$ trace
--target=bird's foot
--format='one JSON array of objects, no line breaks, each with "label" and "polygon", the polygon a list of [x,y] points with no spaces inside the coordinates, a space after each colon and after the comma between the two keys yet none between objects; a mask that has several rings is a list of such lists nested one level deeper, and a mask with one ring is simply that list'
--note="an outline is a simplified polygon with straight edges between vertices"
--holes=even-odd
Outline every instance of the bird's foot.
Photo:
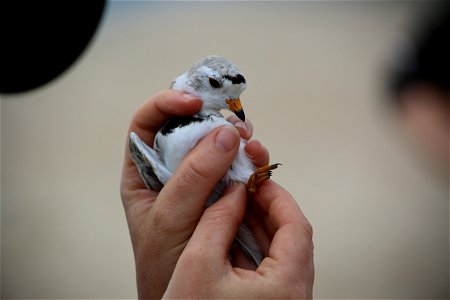
[{"label": "bird's foot", "polygon": [[248,193],[251,196],[255,194],[257,189],[257,186],[264,181],[270,178],[272,174],[272,170],[276,169],[279,165],[282,165],[279,163],[275,163],[277,164],[274,164],[259,168],[250,176],[248,181],[246,185]]}]

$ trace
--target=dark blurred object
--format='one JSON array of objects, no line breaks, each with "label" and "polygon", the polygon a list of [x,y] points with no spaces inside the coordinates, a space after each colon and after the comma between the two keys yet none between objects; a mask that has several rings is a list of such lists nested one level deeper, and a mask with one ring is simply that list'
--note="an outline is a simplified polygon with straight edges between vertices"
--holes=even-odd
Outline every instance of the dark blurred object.
[{"label": "dark blurred object", "polygon": [[429,15],[422,23],[416,23],[421,27],[416,33],[416,37],[405,43],[404,49],[398,49],[397,60],[393,62],[392,68],[391,89],[395,103],[399,104],[401,120],[420,143],[436,160],[446,174],[448,181],[448,170],[450,170],[449,141],[449,115],[450,93],[450,2],[430,2],[436,6],[433,14]]},{"label": "dark blurred object", "polygon": [[[391,70],[392,74],[390,82],[390,91],[396,96],[405,89],[417,84],[427,84],[445,92],[450,92],[450,9],[450,1],[440,2],[433,2],[429,1],[430,5],[435,5],[433,13],[417,24],[422,27],[410,38],[407,49],[398,49],[401,55],[397,59]],[[395,96],[394,99],[399,100]]]},{"label": "dark blurred object", "polygon": [[1,46],[0,67],[1,71],[0,88],[0,93],[14,93],[26,91],[43,85],[59,75],[71,65],[83,51],[92,37],[100,21],[105,5],[105,1],[92,0],[88,1],[14,1],[1,1]]}]

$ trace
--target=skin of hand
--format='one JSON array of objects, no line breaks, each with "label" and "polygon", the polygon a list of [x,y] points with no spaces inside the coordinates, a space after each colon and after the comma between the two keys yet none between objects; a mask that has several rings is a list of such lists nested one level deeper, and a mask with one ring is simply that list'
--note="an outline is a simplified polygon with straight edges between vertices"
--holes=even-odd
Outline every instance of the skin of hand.
[{"label": "skin of hand", "polygon": [[[139,298],[161,298],[166,289],[176,264],[203,213],[206,200],[215,185],[226,173],[238,150],[240,137],[249,140],[252,134],[252,126],[250,122],[242,123],[238,118],[233,116],[228,120],[237,127],[227,126],[216,129],[204,138],[199,143],[187,156],[168,182],[160,192],[153,191],[146,188],[134,164],[131,160],[127,141],[120,189],[134,252],[138,292]],[[202,104],[201,100],[191,95],[168,89],[152,97],[137,110],[132,119],[128,133],[134,130],[147,145],[152,145],[156,134],[168,119],[173,116],[189,116],[199,111]],[[257,167],[267,165],[269,161],[268,150],[257,141],[250,141],[245,148]],[[244,256],[235,250],[235,257]],[[243,257],[242,261],[247,263]]]},{"label": "skin of hand", "polygon": [[255,298],[260,299],[273,298],[282,299],[286,298],[307,299],[312,298],[314,275],[312,228],[293,198],[283,189],[271,180],[262,183],[255,195],[253,205],[259,207],[261,214],[264,234],[260,232],[256,237],[259,242],[266,240],[265,246],[266,256],[259,267],[255,270],[244,269],[233,265],[228,258],[228,253],[233,241],[238,226],[244,217],[246,202],[246,191],[244,185],[236,184],[227,190],[219,200],[205,211],[178,262],[163,298],[202,299],[220,298],[225,299],[240,299]]}]

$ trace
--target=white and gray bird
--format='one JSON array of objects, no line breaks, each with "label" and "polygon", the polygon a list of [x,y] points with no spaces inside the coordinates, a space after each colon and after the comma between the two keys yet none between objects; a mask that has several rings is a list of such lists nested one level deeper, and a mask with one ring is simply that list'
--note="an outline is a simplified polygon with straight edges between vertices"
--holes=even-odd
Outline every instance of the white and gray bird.
[{"label": "white and gray bird", "polygon": [[[188,71],[177,77],[171,85],[172,89],[189,93],[198,97],[204,102],[201,109],[197,114],[187,117],[175,117],[171,119],[160,129],[155,138],[153,148],[148,147],[133,131],[130,135],[129,143],[131,155],[144,182],[149,189],[159,191],[170,178],[183,159],[203,137],[216,128],[225,125],[231,125],[220,112],[221,109],[228,109],[235,113],[244,122],[245,116],[239,98],[246,87],[246,80],[237,67],[225,58],[218,56],[208,56],[196,62]],[[225,186],[235,182],[242,182],[246,184],[250,195],[254,193],[258,184],[271,177],[271,171],[279,165],[275,164],[257,169],[244,150],[247,141],[241,139],[239,150],[230,168],[224,177],[216,186],[207,201],[206,206],[212,205],[221,195]],[[246,254],[258,265],[262,262],[262,254],[251,232],[245,224],[241,224],[239,228],[235,239]]]}]

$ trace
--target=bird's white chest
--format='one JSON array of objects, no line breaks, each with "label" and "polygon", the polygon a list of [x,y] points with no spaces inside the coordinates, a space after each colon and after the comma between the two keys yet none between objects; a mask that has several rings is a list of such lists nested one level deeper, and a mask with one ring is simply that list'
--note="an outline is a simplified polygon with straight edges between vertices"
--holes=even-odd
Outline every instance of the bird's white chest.
[{"label": "bird's white chest", "polygon": [[[160,132],[159,131],[155,139],[154,148],[159,152],[160,158],[170,172],[173,173],[188,153],[196,146],[199,141],[215,128],[226,125],[230,125],[230,123],[223,118],[214,116],[211,117],[201,122],[193,122],[188,125],[176,128],[170,133],[165,135]],[[233,162],[231,167],[224,178],[225,181],[237,181],[246,182],[255,169],[254,165],[245,153],[244,148],[246,141],[241,139],[240,147],[235,159]]]},{"label": "bird's white chest", "polygon": [[185,126],[174,128],[172,132],[165,135],[160,132],[159,131],[155,139],[155,146],[159,151],[162,160],[168,169],[173,173],[178,166],[190,150],[192,150],[197,143],[211,131],[218,127],[229,124],[225,119],[213,116],[212,117],[201,122],[193,122]]}]

